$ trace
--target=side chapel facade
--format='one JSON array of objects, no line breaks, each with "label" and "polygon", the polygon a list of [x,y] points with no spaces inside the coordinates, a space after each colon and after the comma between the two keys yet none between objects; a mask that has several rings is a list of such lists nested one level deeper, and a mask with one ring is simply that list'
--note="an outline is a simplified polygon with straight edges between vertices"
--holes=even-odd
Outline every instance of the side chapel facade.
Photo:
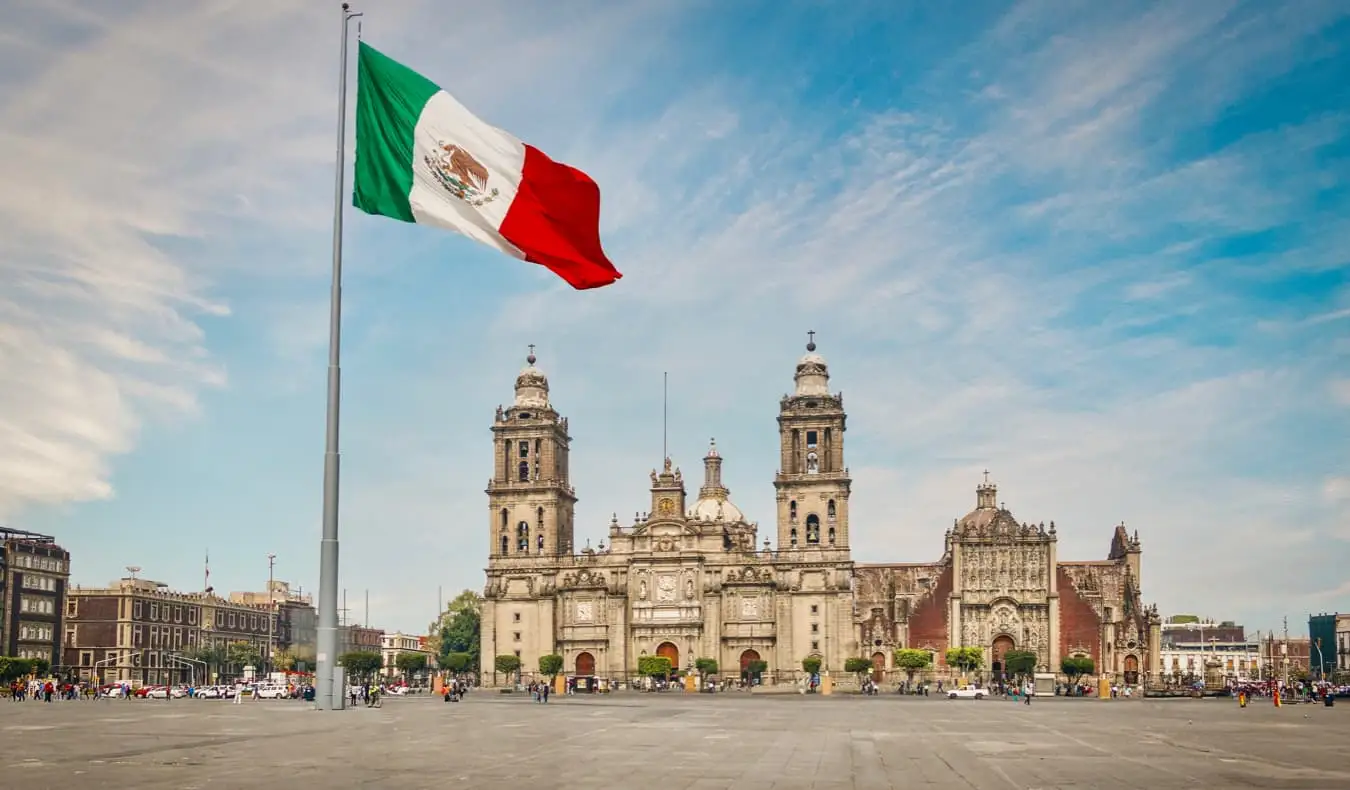
[{"label": "side chapel facade", "polygon": [[569,480],[569,421],[552,407],[547,379],[531,353],[516,380],[514,404],[497,410],[493,425],[494,467],[488,486],[490,549],[482,615],[482,678],[492,683],[495,655],[517,655],[525,675],[537,669],[540,655],[561,654],[565,673],[623,678],[632,674],[643,655],[663,655],[685,670],[698,658],[715,658],[724,674],[735,673],[753,661],[768,662],[766,677],[784,679],[798,675],[804,658],[815,656],[830,673],[842,677],[845,658],[870,656],[879,676],[891,668],[893,651],[901,646],[932,650],[939,668],[948,646],[977,645],[985,649],[985,671],[997,671],[1009,650],[1031,650],[1040,654],[1042,667],[1056,672],[1062,655],[1091,655],[1099,671],[1133,683],[1158,666],[1160,620],[1140,599],[1140,542],[1117,526],[1107,560],[1063,563],[1057,557],[1055,525],[1019,523],[997,500],[996,487],[986,481],[977,488],[976,508],[946,531],[944,555],[935,563],[877,564],[853,563],[850,548],[850,479],[844,451],[846,420],[842,394],[829,392],[828,366],[811,341],[796,367],[794,392],[780,400],[775,538],[757,546],[759,526],[737,508],[721,478],[723,460],[714,441],[705,457],[703,480],[691,504],[682,471],[668,458],[650,474],[651,509],[626,525],[612,518],[606,543],[576,551],[574,537],[575,490]]}]

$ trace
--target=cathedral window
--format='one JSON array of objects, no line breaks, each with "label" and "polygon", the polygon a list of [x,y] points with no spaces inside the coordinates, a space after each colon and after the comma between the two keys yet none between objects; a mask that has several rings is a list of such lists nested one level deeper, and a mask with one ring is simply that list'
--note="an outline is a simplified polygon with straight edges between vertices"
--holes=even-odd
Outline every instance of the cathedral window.
[{"label": "cathedral window", "polygon": [[790,545],[794,547],[798,545],[798,532],[795,527],[790,530]]},{"label": "cathedral window", "polygon": [[806,433],[806,444],[808,448],[816,448],[818,441],[818,435],[816,430],[808,430]]},{"label": "cathedral window", "polygon": [[541,455],[542,442],[539,438],[535,440],[534,452],[536,456]]},{"label": "cathedral window", "polygon": [[518,477],[520,482],[529,482],[529,465],[527,461],[520,461],[518,468]]},{"label": "cathedral window", "polygon": [[503,508],[500,512],[501,520],[500,526],[502,531],[506,531],[508,528],[509,513],[507,508]]},{"label": "cathedral window", "polygon": [[818,473],[819,469],[818,457],[815,452],[809,452],[806,457],[806,470],[808,474],[813,474]]},{"label": "cathedral window", "polygon": [[501,546],[500,549],[500,553],[505,556],[509,550],[509,541],[508,536],[504,534],[501,536],[500,541]]},{"label": "cathedral window", "polygon": [[820,544],[820,524],[818,516],[813,513],[807,516],[806,523],[806,540],[807,544]]},{"label": "cathedral window", "polygon": [[827,515],[829,519],[833,521],[836,517],[836,506],[835,501],[832,499],[828,501],[827,508]]},{"label": "cathedral window", "polygon": [[529,526],[527,521],[520,521],[517,526],[517,550],[521,553],[528,553],[529,545]]},{"label": "cathedral window", "polygon": [[521,440],[518,444],[519,458],[528,458],[529,454],[529,442],[526,440]]},{"label": "cathedral window", "polygon": [[797,519],[797,504],[795,500],[791,500],[789,507],[789,515],[790,521],[795,522]]},{"label": "cathedral window", "polygon": [[836,541],[836,530],[834,526],[830,526],[828,529],[828,542],[830,545],[834,545]]},{"label": "cathedral window", "polygon": [[537,537],[537,547],[538,553],[543,553],[545,539],[543,534],[539,534]]}]

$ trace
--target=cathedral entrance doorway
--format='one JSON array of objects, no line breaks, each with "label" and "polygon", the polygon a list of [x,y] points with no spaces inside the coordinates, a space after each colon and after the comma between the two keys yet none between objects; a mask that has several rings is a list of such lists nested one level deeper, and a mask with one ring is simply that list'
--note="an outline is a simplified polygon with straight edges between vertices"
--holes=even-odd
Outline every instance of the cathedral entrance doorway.
[{"label": "cathedral entrance doorway", "polygon": [[872,680],[879,684],[883,682],[886,662],[885,654],[881,652],[877,652],[872,655],[871,660],[873,670],[872,673]]},{"label": "cathedral entrance doorway", "polygon": [[1126,684],[1133,685],[1137,684],[1139,679],[1138,662],[1138,658],[1133,655],[1127,655],[1124,660],[1124,680]]},{"label": "cathedral entrance doorway", "polygon": [[751,669],[751,664],[761,660],[760,654],[755,649],[746,649],[741,655],[739,660],[740,670],[743,677],[750,673]]},{"label": "cathedral entrance doorway", "polygon": [[1004,658],[1007,653],[1011,652],[1016,648],[1013,639],[1009,636],[1005,634],[1000,636],[995,639],[992,645],[991,656],[991,668],[993,672],[998,673],[1004,671]]},{"label": "cathedral entrance doorway", "polygon": [[668,658],[670,661],[672,671],[680,669],[679,658],[679,650],[677,646],[670,642],[664,642],[657,648],[656,655]]},{"label": "cathedral entrance doorway", "polygon": [[575,659],[575,674],[580,677],[594,676],[595,662],[594,656],[588,652],[580,652]]}]

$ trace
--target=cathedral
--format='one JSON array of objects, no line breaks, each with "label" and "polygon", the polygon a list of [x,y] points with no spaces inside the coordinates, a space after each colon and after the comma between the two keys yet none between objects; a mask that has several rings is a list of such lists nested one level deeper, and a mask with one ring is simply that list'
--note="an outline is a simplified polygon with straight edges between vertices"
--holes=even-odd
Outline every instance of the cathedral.
[{"label": "cathedral", "polygon": [[1058,671],[1062,656],[1092,657],[1098,672],[1132,684],[1157,671],[1160,622],[1155,609],[1143,606],[1140,595],[1140,541],[1117,526],[1105,561],[1064,562],[1058,559],[1056,526],[1016,521],[987,479],[976,488],[976,507],[946,530],[942,558],[930,563],[854,563],[850,553],[849,480],[844,451],[846,417],[841,394],[830,392],[827,363],[811,341],[796,366],[794,391],[779,403],[780,461],[774,478],[777,506],[773,541],[740,511],[721,479],[723,459],[713,442],[703,460],[703,480],[692,503],[681,470],[668,458],[650,474],[651,509],[627,525],[612,519],[606,542],[578,551],[574,543],[575,490],[569,482],[569,421],[552,407],[547,379],[531,353],[516,380],[514,403],[494,415],[494,471],[487,488],[491,542],[482,614],[482,677],[486,683],[506,681],[494,672],[494,657],[515,654],[527,675],[537,669],[540,655],[561,654],[569,676],[631,677],[643,655],[664,655],[678,669],[692,669],[697,658],[715,658],[723,675],[735,675],[755,662],[766,664],[765,681],[794,679],[808,657],[819,658],[823,671],[843,679],[846,658],[867,657],[877,679],[894,678],[893,652],[902,647],[929,650],[940,670],[948,647],[982,647],[985,672],[997,674],[1008,651],[1036,651],[1043,671]]}]

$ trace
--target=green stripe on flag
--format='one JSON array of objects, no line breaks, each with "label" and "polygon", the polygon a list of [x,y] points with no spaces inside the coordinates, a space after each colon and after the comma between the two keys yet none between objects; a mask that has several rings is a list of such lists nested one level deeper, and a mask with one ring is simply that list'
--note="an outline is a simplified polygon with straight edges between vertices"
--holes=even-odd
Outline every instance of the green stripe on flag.
[{"label": "green stripe on flag", "polygon": [[441,89],[428,79],[361,42],[358,59],[358,95],[356,117],[356,149],[353,205],[367,213],[392,217],[408,222],[415,222],[409,202],[409,195],[413,180],[414,132],[424,106]]}]

